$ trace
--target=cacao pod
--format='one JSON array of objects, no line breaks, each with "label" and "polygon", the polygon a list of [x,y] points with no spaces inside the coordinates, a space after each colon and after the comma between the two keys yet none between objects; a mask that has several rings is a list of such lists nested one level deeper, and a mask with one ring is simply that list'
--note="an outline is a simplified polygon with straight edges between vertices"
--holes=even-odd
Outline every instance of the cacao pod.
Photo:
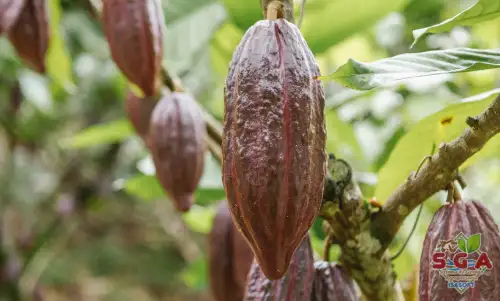
[{"label": "cacao pod", "polygon": [[459,201],[442,206],[435,214],[430,224],[425,238],[420,262],[419,293],[421,301],[464,301],[468,300],[481,301],[500,300],[500,232],[491,215],[487,209],[477,201]]},{"label": "cacao pod", "polygon": [[156,176],[175,203],[177,210],[184,212],[188,211],[193,203],[193,196],[203,172],[206,146],[205,141],[206,130],[202,110],[191,96],[185,93],[174,92],[163,97],[154,108],[151,119],[148,141],[156,171]]},{"label": "cacao pod", "polygon": [[8,36],[10,41],[18,54],[27,64],[38,72],[43,74],[46,70],[45,58],[48,48],[50,32],[48,20],[47,0],[25,0],[25,3],[19,14],[16,21],[12,24],[8,31]]},{"label": "cacao pod", "polygon": [[150,121],[152,113],[156,105],[157,101],[155,97],[146,97],[142,99],[138,97],[131,91],[129,91],[126,101],[126,110],[128,117],[134,128],[141,138],[146,142],[149,129]]},{"label": "cacao pod", "polygon": [[342,267],[336,264],[323,261],[318,261],[314,263],[316,275],[315,274],[314,286],[313,301],[358,301],[359,299],[354,282],[345,272]]},{"label": "cacao pod", "polygon": [[274,280],[268,279],[259,265],[256,261],[254,261],[247,279],[247,288],[244,301],[251,301],[298,300],[296,301],[307,300],[311,300],[314,284],[314,261],[311,243],[307,234],[293,255],[289,268],[283,277],[278,280]]},{"label": "cacao pod", "polygon": [[5,33],[3,32],[8,32],[13,23],[16,21],[21,11],[25,4],[25,0],[0,0],[0,34]]},{"label": "cacao pod", "polygon": [[279,279],[284,275],[294,252],[311,226],[321,204],[326,167],[324,108],[324,93],[322,84],[317,78],[320,74],[316,61],[297,27],[284,19],[260,21],[248,29],[234,53],[225,85],[225,104],[222,151],[223,155],[223,183],[233,217],[250,245],[263,272],[269,279]]},{"label": "cacao pod", "polygon": [[222,202],[217,208],[217,212],[214,218],[212,230],[209,235],[209,244],[208,251],[209,259],[208,263],[209,267],[210,283],[213,296],[216,301],[241,301],[245,292],[246,282],[246,278],[251,266],[253,258],[253,254],[247,243],[234,225],[226,202]]},{"label": "cacao pod", "polygon": [[163,56],[163,47],[164,17],[161,3],[157,0],[103,0],[102,15],[104,33],[108,42],[112,58],[122,72],[128,80],[138,86],[146,96],[155,96],[160,92],[161,84],[161,63]]}]

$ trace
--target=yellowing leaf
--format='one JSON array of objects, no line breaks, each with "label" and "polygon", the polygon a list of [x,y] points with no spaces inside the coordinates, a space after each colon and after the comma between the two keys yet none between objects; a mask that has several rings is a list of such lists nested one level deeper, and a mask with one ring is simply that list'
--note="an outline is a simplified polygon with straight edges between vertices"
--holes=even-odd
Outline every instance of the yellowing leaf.
[{"label": "yellowing leaf", "polygon": [[474,116],[482,112],[489,104],[494,96],[500,93],[500,88],[462,100],[460,103],[451,105],[440,111],[432,115],[425,118],[413,126],[409,132],[402,137],[390,155],[389,159],[380,171],[378,178],[378,183],[375,192],[376,198],[383,203],[399,185],[404,182],[411,172],[416,170],[424,157],[430,154],[433,145],[438,145],[442,142],[448,142],[457,138],[468,127],[465,121],[467,116]]}]

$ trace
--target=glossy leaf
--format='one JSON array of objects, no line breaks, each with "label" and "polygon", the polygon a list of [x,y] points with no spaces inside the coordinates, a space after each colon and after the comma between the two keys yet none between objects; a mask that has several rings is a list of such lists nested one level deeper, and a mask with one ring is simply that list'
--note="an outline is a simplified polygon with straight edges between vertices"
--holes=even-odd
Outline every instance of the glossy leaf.
[{"label": "glossy leaf", "polygon": [[430,154],[434,144],[438,145],[442,142],[448,142],[454,140],[464,131],[467,126],[465,120],[467,116],[474,116],[480,113],[488,106],[492,99],[496,94],[500,93],[500,89],[497,89],[468,98],[464,99],[459,103],[451,105],[440,111],[423,119],[412,127],[400,140],[390,155],[389,159],[379,172],[378,179],[378,183],[375,191],[375,195],[379,201],[384,202],[397,187],[406,180],[411,171],[415,171],[424,157]]},{"label": "glossy leaf", "polygon": [[115,143],[123,140],[131,136],[135,133],[133,128],[128,120],[124,119],[91,126],[78,133],[72,137],[64,139],[61,143],[63,147],[76,149],[81,148],[85,148],[103,144]]},{"label": "glossy leaf", "polygon": [[465,48],[456,48],[452,49],[404,54],[370,63],[365,63],[352,59],[345,64],[341,66],[332,74],[322,77],[322,79],[335,81],[350,88],[360,90],[369,90],[379,86],[389,84],[401,80],[421,77],[442,74],[468,72],[497,68],[500,68],[500,52],[498,49],[490,50],[485,50]]},{"label": "glossy leaf", "polygon": [[500,0],[478,0],[475,4],[451,18],[440,23],[429,27],[418,29],[413,31],[414,40],[412,47],[425,35],[429,33],[439,33],[446,32],[457,26],[468,26],[500,17]]},{"label": "glossy leaf", "polygon": [[50,40],[46,60],[47,70],[49,75],[55,82],[57,84],[67,89],[73,89],[74,87],[72,75],[72,71],[71,58],[66,50],[62,33],[60,29],[61,19],[61,3],[57,0],[49,0],[48,5],[50,16]]},{"label": "glossy leaf", "polygon": [[[301,30],[310,48],[316,55],[324,52],[334,45],[355,34],[370,27],[390,12],[399,11],[406,4],[407,0],[381,0],[377,1],[357,0],[316,0],[306,5],[306,11],[304,21]],[[331,22],[326,21],[331,19]],[[324,22],[318,20],[325,20]]]}]

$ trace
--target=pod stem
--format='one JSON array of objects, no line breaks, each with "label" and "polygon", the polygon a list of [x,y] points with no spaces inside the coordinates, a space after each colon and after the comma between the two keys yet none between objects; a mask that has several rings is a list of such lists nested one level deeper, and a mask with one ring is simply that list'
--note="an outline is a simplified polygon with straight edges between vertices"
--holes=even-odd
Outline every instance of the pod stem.
[{"label": "pod stem", "polygon": [[268,20],[275,20],[281,18],[285,19],[293,24],[295,22],[294,17],[294,11],[293,0],[262,0],[262,6],[264,17]]}]

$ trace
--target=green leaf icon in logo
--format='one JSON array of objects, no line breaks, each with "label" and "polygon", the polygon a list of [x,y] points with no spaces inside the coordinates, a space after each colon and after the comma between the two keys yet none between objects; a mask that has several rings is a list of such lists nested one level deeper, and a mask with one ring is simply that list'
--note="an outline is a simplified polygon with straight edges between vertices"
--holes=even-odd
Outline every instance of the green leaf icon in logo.
[{"label": "green leaf icon in logo", "polygon": [[463,252],[467,252],[467,243],[466,239],[462,238],[458,239],[458,248]]},{"label": "green leaf icon in logo", "polygon": [[471,254],[472,253],[478,250],[481,244],[481,234],[473,234],[475,235],[471,235],[467,240],[467,253]]}]

